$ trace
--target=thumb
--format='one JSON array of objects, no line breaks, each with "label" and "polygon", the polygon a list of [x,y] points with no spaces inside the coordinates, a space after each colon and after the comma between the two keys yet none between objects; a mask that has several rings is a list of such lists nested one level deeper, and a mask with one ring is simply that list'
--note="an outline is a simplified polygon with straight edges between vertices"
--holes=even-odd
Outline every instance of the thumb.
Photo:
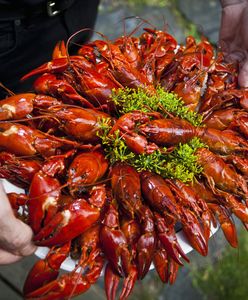
[{"label": "thumb", "polygon": [[5,192],[3,188],[2,184],[0,184],[0,248],[18,256],[26,256],[31,254],[35,251],[36,247],[33,245],[32,240],[33,233],[30,227],[15,217],[11,208],[9,201]]},{"label": "thumb", "polygon": [[2,265],[14,263],[22,259],[24,257],[16,255],[15,255],[5,250],[1,249],[0,250],[0,265]]},{"label": "thumb", "polygon": [[13,218],[11,222],[10,221],[7,229],[5,226],[4,232],[8,234],[2,234],[0,244],[2,249],[6,250],[15,255],[20,256],[26,256],[30,255],[34,253],[37,247],[32,243],[32,238],[33,234],[31,228],[27,225],[21,221],[15,218]]},{"label": "thumb", "polygon": [[239,77],[238,75],[238,80],[240,87],[247,88],[248,88],[248,60],[244,60],[246,61],[240,66]]}]

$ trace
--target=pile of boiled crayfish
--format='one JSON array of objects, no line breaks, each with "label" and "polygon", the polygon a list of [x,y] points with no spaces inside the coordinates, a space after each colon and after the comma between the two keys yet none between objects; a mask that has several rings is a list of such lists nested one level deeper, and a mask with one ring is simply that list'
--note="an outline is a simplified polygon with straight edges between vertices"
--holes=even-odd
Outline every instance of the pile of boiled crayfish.
[{"label": "pile of boiled crayfish", "polygon": [[[123,278],[120,299],[126,299],[130,294],[136,281],[144,278],[153,263],[162,282],[174,283],[179,266],[190,261],[177,240],[175,227],[179,226],[192,247],[205,257],[208,252],[208,242],[211,232],[211,225],[219,223],[229,243],[236,248],[238,244],[233,214],[248,228],[248,140],[248,90],[240,89],[237,82],[238,66],[234,63],[226,63],[221,52],[216,52],[210,43],[204,38],[198,43],[193,37],[187,37],[185,45],[179,45],[173,37],[166,32],[147,27],[139,37],[129,35],[110,41],[106,39],[93,41],[80,47],[77,55],[69,55],[65,44],[61,41],[55,48],[51,61],[26,74],[22,80],[35,75],[34,88],[35,92],[12,95],[0,101],[0,176],[25,189],[25,194],[8,193],[8,197],[16,215],[32,227],[35,245],[51,248],[46,257],[35,264],[27,277],[24,287],[24,299],[68,299],[89,289],[97,280],[104,269],[106,295],[109,300],[115,300],[119,282]],[[178,148],[188,145],[195,139],[199,141],[192,154],[198,169],[191,181],[180,179],[170,159]],[[59,268],[68,255],[77,260],[76,267],[72,272],[60,275]],[[168,106],[164,105],[161,94],[173,95]],[[140,93],[146,94],[146,102],[138,106]],[[149,164],[144,162],[156,156],[160,159]],[[165,171],[170,166],[170,175]]]}]

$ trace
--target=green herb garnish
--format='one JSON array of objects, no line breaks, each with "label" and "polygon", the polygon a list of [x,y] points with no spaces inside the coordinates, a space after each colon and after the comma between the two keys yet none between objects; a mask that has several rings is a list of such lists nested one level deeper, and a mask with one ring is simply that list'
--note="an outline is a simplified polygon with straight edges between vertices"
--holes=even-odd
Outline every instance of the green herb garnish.
[{"label": "green herb garnish", "polygon": [[156,89],[156,94],[152,95],[148,94],[144,88],[133,89],[129,88],[121,89],[114,89],[112,92],[112,100],[117,107],[120,114],[124,114],[130,112],[134,110],[138,110],[144,112],[150,112],[154,111],[159,112],[165,117],[169,114],[179,117],[188,121],[195,126],[200,126],[202,123],[202,117],[198,114],[188,109],[185,105],[182,99],[175,94],[170,92],[166,92],[162,87],[158,86]]}]

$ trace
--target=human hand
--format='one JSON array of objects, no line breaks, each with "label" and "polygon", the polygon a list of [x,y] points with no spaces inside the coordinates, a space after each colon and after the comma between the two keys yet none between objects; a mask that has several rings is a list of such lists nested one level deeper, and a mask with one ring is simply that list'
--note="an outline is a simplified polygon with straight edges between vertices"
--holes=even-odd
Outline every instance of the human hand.
[{"label": "human hand", "polygon": [[0,264],[6,264],[13,263],[19,260],[25,256],[31,255],[36,250],[36,246],[32,242],[32,231],[30,227],[21,221],[16,218],[13,213],[5,192],[1,183],[0,184]]},{"label": "human hand", "polygon": [[248,35],[247,31],[248,25],[248,0],[222,0],[221,3],[222,7],[221,28],[220,26],[219,43],[221,48],[227,61],[237,61],[239,64],[239,71],[238,82],[241,87],[248,87]]}]

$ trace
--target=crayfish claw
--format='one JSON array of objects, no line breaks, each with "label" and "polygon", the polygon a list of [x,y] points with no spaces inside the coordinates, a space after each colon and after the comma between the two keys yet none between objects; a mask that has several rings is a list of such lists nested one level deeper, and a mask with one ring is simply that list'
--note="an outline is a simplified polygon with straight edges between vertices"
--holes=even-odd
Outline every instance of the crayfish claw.
[{"label": "crayfish claw", "polygon": [[168,256],[167,252],[160,241],[158,241],[157,246],[157,248],[154,254],[153,261],[155,268],[162,282],[164,283],[168,282],[169,273],[168,272]]},{"label": "crayfish claw", "polygon": [[230,212],[223,206],[218,204],[212,203],[208,203],[209,208],[213,211],[219,222],[222,230],[228,242],[232,247],[237,248],[238,246],[237,232],[236,229],[234,222],[231,219]]},{"label": "crayfish claw", "polygon": [[129,272],[129,275],[124,279],[122,291],[120,296],[120,300],[124,300],[127,299],[131,292],[137,279],[138,275],[137,269],[136,266],[132,265]]},{"label": "crayfish claw", "polygon": [[115,300],[116,296],[116,294],[120,279],[120,276],[116,273],[113,270],[109,262],[106,266],[105,271],[104,279],[106,296],[107,296],[107,300]]},{"label": "crayfish claw", "polygon": [[100,214],[100,210],[92,205],[90,205],[84,198],[80,198],[75,200],[70,204],[62,211],[58,212],[55,216],[46,226],[41,229],[39,233],[34,236],[34,240],[36,244],[42,246],[46,246],[61,245],[61,244],[71,240],[84,232],[94,224],[99,218]]},{"label": "crayfish claw", "polygon": [[71,243],[70,242],[60,247],[52,247],[46,257],[46,258],[38,260],[34,265],[28,274],[24,285],[23,290],[24,296],[38,289],[44,285],[54,280],[58,277],[59,273],[59,269],[64,260],[66,259],[69,254],[70,248]]},{"label": "crayfish claw", "polygon": [[106,212],[100,232],[100,240],[104,253],[114,269],[121,277],[128,276],[131,258],[131,255],[128,249],[127,241],[125,236],[120,227],[119,222],[118,213],[116,209],[113,205],[110,205],[107,212]]},{"label": "crayfish claw", "polygon": [[93,284],[97,281],[101,273],[104,263],[104,258],[100,255],[96,257],[94,262],[86,272],[84,275],[80,273],[73,271],[71,273],[67,273],[54,280],[31,292],[24,296],[26,300],[37,299],[51,300],[66,299],[71,299],[71,297],[76,296],[88,290],[91,286]]},{"label": "crayfish claw", "polygon": [[179,268],[179,264],[173,259],[170,257],[160,241],[158,241],[157,248],[155,252],[153,261],[157,272],[162,282],[167,283],[169,282],[171,285],[175,282],[177,274]]},{"label": "crayfish claw", "polygon": [[158,235],[159,239],[165,248],[169,256],[176,262],[180,265],[183,265],[183,263],[180,259],[180,254],[188,263],[189,261],[189,260],[185,253],[183,251],[176,238],[175,232],[173,235],[168,235],[168,233],[161,233],[159,234]]},{"label": "crayfish claw", "polygon": [[208,244],[202,231],[202,229],[201,225],[198,221],[197,218],[191,211],[187,210],[182,210],[182,220],[183,232],[184,232],[192,247],[200,253],[201,255],[206,256],[208,252]]},{"label": "crayfish claw", "polygon": [[165,219],[160,216],[157,212],[154,213],[155,219],[155,223],[157,230],[158,237],[162,244],[165,248],[169,256],[176,262],[180,265],[183,265],[183,263],[180,259],[180,255],[181,255],[183,259],[189,262],[189,260],[185,253],[183,251],[179,243],[178,243],[174,227],[174,222],[170,223],[172,224],[167,224]]},{"label": "crayfish claw", "polygon": [[155,237],[153,233],[145,233],[139,238],[137,246],[137,262],[138,274],[138,278],[143,279],[149,270],[150,266],[152,262],[152,259],[155,247]]},{"label": "crayfish claw", "polygon": [[[107,298],[107,300],[115,300],[116,298],[116,294],[117,290],[120,280],[121,277],[112,269],[111,264],[108,263],[105,270],[105,290]],[[119,297],[120,300],[124,300],[127,299],[131,292],[137,279],[138,272],[136,266],[132,265],[130,269],[129,275],[124,279],[121,293]]]},{"label": "crayfish claw", "polygon": [[169,263],[168,278],[167,283],[168,281],[171,285],[174,284],[174,283],[176,279],[179,268],[179,264],[178,264],[173,260],[169,259]]}]

